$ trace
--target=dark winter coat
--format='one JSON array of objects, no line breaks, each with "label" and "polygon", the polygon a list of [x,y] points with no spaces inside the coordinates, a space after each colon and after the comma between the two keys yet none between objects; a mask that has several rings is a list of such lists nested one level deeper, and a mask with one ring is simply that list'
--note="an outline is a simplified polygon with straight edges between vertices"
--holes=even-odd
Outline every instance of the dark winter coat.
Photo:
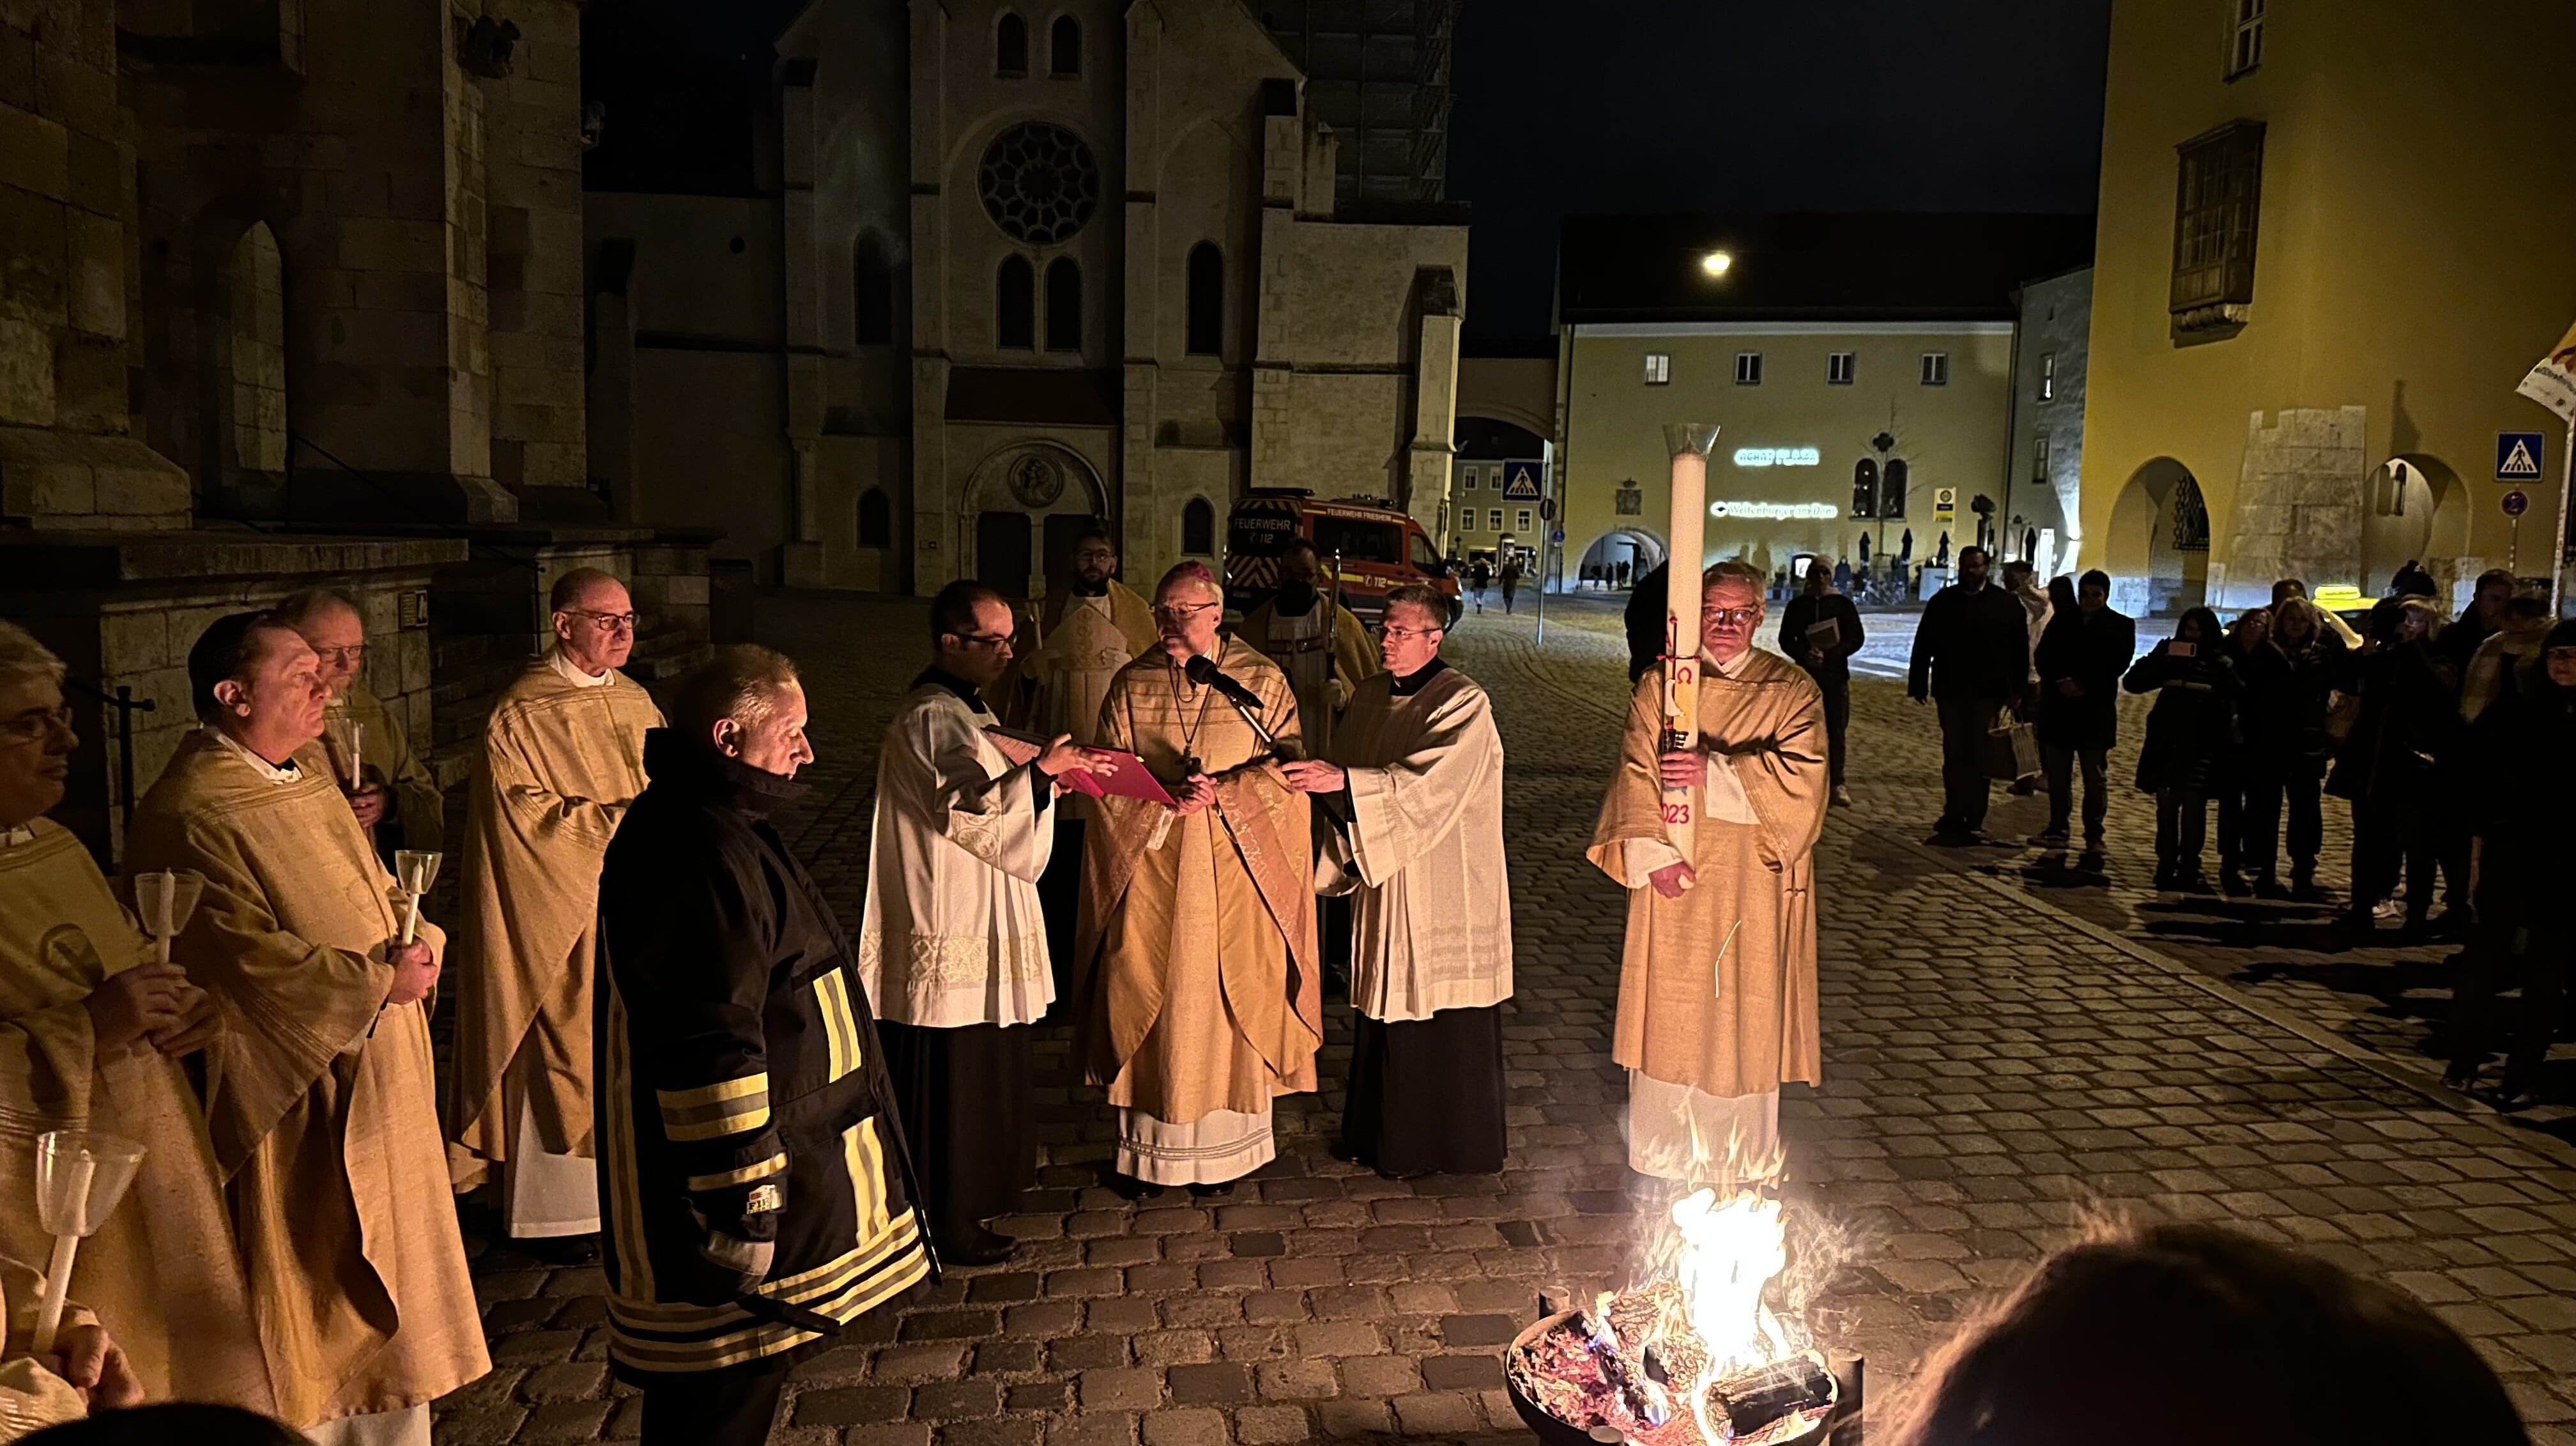
[{"label": "dark winter coat", "polygon": [[1953,584],[1936,593],[1925,608],[1916,631],[1909,672],[1910,697],[2006,699],[2021,692],[2030,674],[2029,616],[2020,600],[1994,584],[1972,591],[1962,584]]},{"label": "dark winter coat", "polygon": [[1630,680],[1632,685],[1657,663],[1664,651],[1667,620],[1669,565],[1659,566],[1638,579],[1624,610],[1624,628],[1630,660]]},{"label": "dark winter coat", "polygon": [[[1803,592],[1788,601],[1778,639],[1781,653],[1819,677],[1848,677],[1848,661],[1864,645],[1861,618],[1851,599],[1836,591],[1814,596]],[[1837,625],[1836,643],[1824,650],[1824,662],[1810,668],[1805,661],[1810,642],[1807,629],[1829,619]]]},{"label": "dark winter coat", "polygon": [[849,942],[815,885],[765,815],[803,786],[697,748],[667,728],[646,735],[648,787],[628,812],[606,854],[601,882],[595,1103],[611,1357],[621,1377],[697,1372],[808,1348],[934,1271],[908,1187],[908,1157],[874,1023]]},{"label": "dark winter coat", "polygon": [[2152,793],[2169,788],[2202,795],[2211,791],[2225,769],[2228,753],[2237,745],[2236,710],[2241,690],[2238,672],[2224,642],[2202,643],[2193,657],[2174,657],[2171,639],[2160,641],[2130,668],[2122,684],[2130,692],[2159,694],[2147,722],[2136,778],[2138,788]]},{"label": "dark winter coat", "polygon": [[[2495,882],[2562,891],[2576,875],[2576,832],[2568,823],[2576,814],[2576,689],[2561,688],[2540,673],[2528,688],[2503,695],[2483,713],[2470,732],[2469,815],[2484,840],[2480,868],[2503,875]],[[2563,898],[2549,906],[2564,909]]]},{"label": "dark winter coat", "polygon": [[2341,746],[2326,791],[2363,805],[2386,805],[2403,801],[2434,785],[2445,755],[2457,738],[2456,678],[2430,642],[2418,641],[2347,654],[2337,686],[2360,697],[2360,706],[2352,730]]},{"label": "dark winter coat", "polygon": [[2263,777],[2322,777],[2329,751],[2325,728],[2331,690],[2333,656],[2320,638],[2292,651],[2269,640],[2237,664],[2244,692],[2238,711],[2247,773]]},{"label": "dark winter coat", "polygon": [[[2116,743],[2119,691],[2123,675],[2135,656],[2136,632],[2134,619],[2106,607],[2087,615],[2079,610],[2055,615],[2044,629],[2033,660],[2040,678],[2037,738],[2045,746],[2075,750],[2105,750]],[[2070,697],[2057,686],[2063,680],[2073,680],[2083,691]]]}]

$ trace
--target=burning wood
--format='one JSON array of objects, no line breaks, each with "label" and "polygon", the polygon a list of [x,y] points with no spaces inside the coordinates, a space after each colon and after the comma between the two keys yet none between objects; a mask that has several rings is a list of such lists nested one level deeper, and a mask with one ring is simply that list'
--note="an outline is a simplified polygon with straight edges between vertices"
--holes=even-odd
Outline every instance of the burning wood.
[{"label": "burning wood", "polygon": [[1822,1427],[1839,1399],[1835,1377],[1794,1326],[1781,1320],[1763,1300],[1764,1289],[1787,1263],[1779,1203],[1746,1190],[1720,1207],[1713,1190],[1700,1190],[1672,1207],[1670,1243],[1641,1285],[1601,1295],[1589,1311],[1564,1311],[1526,1332],[1507,1355],[1507,1380],[1524,1416],[1545,1441],[1628,1441],[1643,1446],[1775,1446],[1807,1438]]}]

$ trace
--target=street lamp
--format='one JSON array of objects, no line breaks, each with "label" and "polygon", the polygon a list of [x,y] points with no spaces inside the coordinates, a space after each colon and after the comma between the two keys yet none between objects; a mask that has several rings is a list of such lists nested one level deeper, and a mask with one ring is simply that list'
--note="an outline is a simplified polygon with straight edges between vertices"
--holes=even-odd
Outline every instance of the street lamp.
[{"label": "street lamp", "polygon": [[1707,253],[1701,258],[1700,267],[1705,274],[1712,278],[1724,277],[1731,268],[1732,260],[1730,253],[1722,250],[1714,250]]}]

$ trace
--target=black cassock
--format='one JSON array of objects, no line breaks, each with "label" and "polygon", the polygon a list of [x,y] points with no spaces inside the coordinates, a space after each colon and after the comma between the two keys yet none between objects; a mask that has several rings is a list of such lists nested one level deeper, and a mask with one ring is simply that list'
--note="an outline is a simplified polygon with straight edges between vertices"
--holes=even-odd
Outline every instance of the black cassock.
[{"label": "black cassock", "polygon": [[1440,1010],[1425,1020],[1382,1022],[1358,1014],[1342,1129],[1344,1149],[1356,1160],[1390,1175],[1491,1173],[1502,1168],[1506,1153],[1500,1029],[1501,1004]]}]

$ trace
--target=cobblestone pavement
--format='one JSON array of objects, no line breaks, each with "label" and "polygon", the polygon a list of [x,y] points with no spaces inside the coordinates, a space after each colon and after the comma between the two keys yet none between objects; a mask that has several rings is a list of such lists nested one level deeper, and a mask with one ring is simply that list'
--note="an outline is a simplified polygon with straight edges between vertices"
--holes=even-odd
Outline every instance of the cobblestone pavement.
[{"label": "cobblestone pavement", "polygon": [[[1865,1352],[1881,1408],[1955,1321],[2097,1211],[2227,1223],[2398,1281],[2469,1333],[2504,1374],[2545,1446],[2576,1446],[2576,1153],[2427,1090],[2340,1017],[2299,1008],[2343,997],[2323,984],[2231,983],[2196,948],[2112,912],[2146,907],[2118,883],[2076,905],[1999,856],[1943,853],[1918,844],[1935,776],[1915,717],[1874,682],[1863,685],[1854,810],[1836,812],[1819,852],[1826,1085],[1785,1100],[1796,1275],[1825,1343]],[[1305,1439],[1526,1440],[1500,1388],[1499,1352],[1546,1288],[1615,1284],[1656,1195],[1625,1174],[1614,1128],[1624,1082],[1607,1057],[1623,896],[1581,859],[1625,701],[1615,613],[1600,604],[1558,605],[1541,648],[1529,617],[1476,619],[1453,636],[1450,655],[1494,691],[1511,765],[1506,807],[1517,937],[1517,996],[1506,1017],[1512,1158],[1498,1177],[1385,1182],[1325,1154],[1348,1050],[1347,1010],[1333,1009],[1321,1095],[1281,1102],[1281,1159],[1225,1200],[1203,1203],[1169,1190],[1131,1205],[1099,1185],[1108,1111],[1070,1076],[1061,1031],[1040,1039],[1041,1183],[1003,1227],[1025,1242],[1017,1261],[949,1278],[803,1365],[776,1440],[807,1446],[1269,1445]],[[442,1443],[568,1442],[633,1436],[634,1402],[606,1379],[599,1277],[492,1248],[475,1265],[497,1369],[440,1406]],[[762,636],[806,661],[822,751],[812,797],[783,820],[854,925],[863,879],[873,739],[920,657],[920,604],[764,598]],[[2133,806],[2115,814],[2114,858],[2138,859]]]}]

